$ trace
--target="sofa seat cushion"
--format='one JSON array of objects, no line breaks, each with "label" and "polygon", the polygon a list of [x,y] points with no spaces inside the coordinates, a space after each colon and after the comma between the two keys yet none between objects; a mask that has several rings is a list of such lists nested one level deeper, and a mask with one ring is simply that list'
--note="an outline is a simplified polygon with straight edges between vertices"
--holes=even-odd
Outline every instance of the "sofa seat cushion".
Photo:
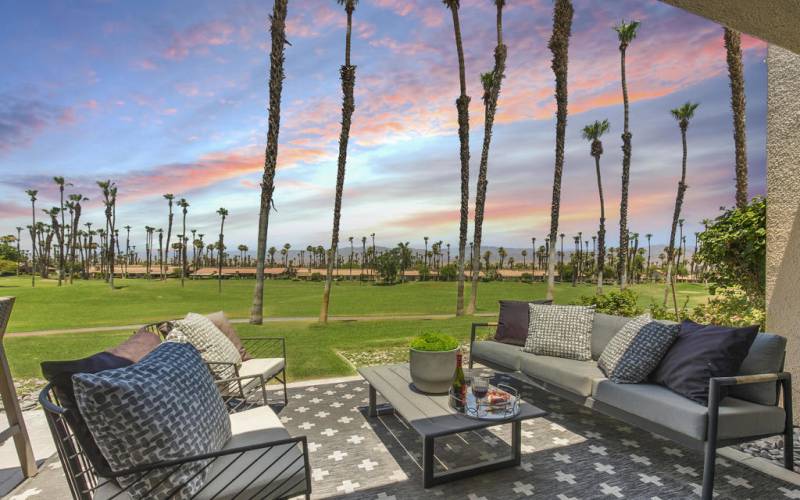
[{"label": "sofa seat cushion", "polygon": [[[256,449],[245,453],[237,460],[237,455],[224,456],[219,458],[212,464],[208,475],[209,479],[197,496],[198,499],[220,498],[224,499],[236,497],[240,493],[239,497],[245,498],[266,496],[270,498],[281,497],[291,497],[305,493],[306,486],[303,471],[304,463],[299,445],[281,445],[265,453],[265,448]],[[282,425],[277,415],[267,405],[230,415],[232,437],[222,449],[225,450],[287,439],[289,434]],[[119,495],[120,490],[114,482],[109,482],[100,487],[95,497],[96,500],[102,500],[114,498],[125,499],[131,498],[126,494]],[[247,469],[240,476],[236,477],[243,469]]]},{"label": "sofa seat cushion", "polygon": [[244,377],[260,375],[264,376],[264,381],[280,372],[285,367],[285,362],[283,358],[255,358],[243,362],[239,369],[239,376]]},{"label": "sofa seat cushion", "polygon": [[520,359],[523,353],[520,347],[508,344],[501,343],[494,341],[477,341],[473,343],[471,353],[472,359],[478,362],[485,361],[503,368],[513,371],[519,371],[520,367]]},{"label": "sofa seat cushion", "polygon": [[[668,427],[680,433],[699,440],[705,440],[707,428],[707,407],[682,396],[662,386],[654,384],[615,384],[609,380],[598,384],[594,394],[596,400],[652,422]],[[767,434],[783,432],[785,417],[784,411],[781,407],[761,405],[730,397],[721,400],[719,411],[718,439],[728,439]]]},{"label": "sofa seat cushion", "polygon": [[581,361],[555,357],[525,354],[521,360],[520,371],[538,381],[554,385],[560,388],[584,397],[592,396],[594,387],[600,382],[607,379],[594,361]]}]

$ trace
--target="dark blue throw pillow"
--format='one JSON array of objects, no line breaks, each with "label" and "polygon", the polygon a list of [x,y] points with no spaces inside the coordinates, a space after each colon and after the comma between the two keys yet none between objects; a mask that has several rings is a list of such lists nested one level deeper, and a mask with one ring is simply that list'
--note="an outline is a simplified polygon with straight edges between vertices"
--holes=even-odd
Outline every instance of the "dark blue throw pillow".
[{"label": "dark blue throw pillow", "polygon": [[[709,378],[720,377],[736,376],[759,330],[759,326],[741,327],[728,327],[712,325],[702,325],[686,320],[681,325],[681,330],[676,340],[651,376],[651,381],[665,386],[673,391],[699,403],[708,406]],[[726,387],[721,387],[720,400],[727,395]]]}]

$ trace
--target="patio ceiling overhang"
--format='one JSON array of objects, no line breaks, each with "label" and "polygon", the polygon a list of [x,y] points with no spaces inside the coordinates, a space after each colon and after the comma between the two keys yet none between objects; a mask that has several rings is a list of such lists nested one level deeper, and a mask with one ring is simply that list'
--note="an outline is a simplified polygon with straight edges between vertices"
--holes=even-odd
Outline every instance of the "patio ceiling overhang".
[{"label": "patio ceiling overhang", "polygon": [[796,0],[662,0],[660,1],[675,6],[763,40],[800,54],[800,30],[797,23],[800,18],[800,1]]}]

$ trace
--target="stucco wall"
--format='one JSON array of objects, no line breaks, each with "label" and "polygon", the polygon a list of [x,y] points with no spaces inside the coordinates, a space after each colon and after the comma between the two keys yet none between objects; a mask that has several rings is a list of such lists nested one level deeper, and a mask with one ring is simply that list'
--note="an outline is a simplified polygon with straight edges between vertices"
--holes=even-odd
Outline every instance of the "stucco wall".
[{"label": "stucco wall", "polygon": [[767,330],[788,337],[788,347],[786,367],[793,375],[793,396],[795,421],[800,423],[800,412],[797,407],[800,402],[800,55],[770,44],[768,51],[767,187]]}]

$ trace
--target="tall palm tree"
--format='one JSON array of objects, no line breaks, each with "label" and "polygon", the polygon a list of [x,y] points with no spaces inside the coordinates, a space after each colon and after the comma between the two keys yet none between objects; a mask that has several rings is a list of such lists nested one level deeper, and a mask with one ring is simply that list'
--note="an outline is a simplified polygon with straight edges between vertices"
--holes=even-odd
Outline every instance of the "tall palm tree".
[{"label": "tall palm tree", "polygon": [[[629,102],[626,75],[626,52],[629,45],[635,38],[640,25],[640,21],[628,21],[623,20],[613,28],[618,33],[621,67],[621,83],[623,96],[624,116],[624,121],[622,139],[623,143],[622,182],[620,208],[620,249],[628,249],[628,210],[631,156],[632,152],[632,135],[629,129]],[[627,286],[627,251],[619,252],[618,266],[618,272],[621,290]]]},{"label": "tall palm tree", "polygon": [[263,310],[264,268],[266,259],[269,213],[273,205],[274,179],[277,165],[282,87],[283,87],[286,37],[286,20],[288,5],[288,0],[275,0],[270,21],[271,44],[270,65],[268,128],[264,168],[261,185],[261,198],[259,216],[258,239],[256,258],[256,278],[250,315],[250,324],[263,324]]},{"label": "tall palm tree", "polygon": [[218,242],[218,292],[222,293],[222,271],[223,263],[224,241],[224,226],[225,220],[229,213],[227,209],[221,207],[215,212],[221,217],[220,226],[220,230]]},{"label": "tall palm tree", "polygon": [[170,245],[171,234],[174,214],[173,213],[173,208],[174,194],[169,193],[162,195],[168,202],[168,224],[166,242],[164,250],[167,254],[161,253],[160,260],[161,280],[166,279],[165,266],[167,263],[165,257],[168,257]]},{"label": "tall palm tree", "polygon": [[59,207],[61,215],[60,227],[58,231],[57,239],[59,243],[59,257],[58,261],[59,265],[58,276],[58,286],[61,286],[65,276],[65,218],[64,191],[66,183],[64,177],[57,176],[52,179],[58,187],[60,196],[60,203]]},{"label": "tall palm tree", "polygon": [[469,211],[469,162],[470,158],[469,143],[469,116],[468,111],[470,100],[466,88],[465,66],[460,22],[459,17],[460,0],[443,0],[444,4],[450,9],[452,16],[459,71],[460,94],[456,101],[458,117],[460,148],[461,177],[460,219],[459,230],[459,251],[457,261],[458,272],[457,283],[457,293],[456,316],[464,315],[464,273]]},{"label": "tall palm tree", "polygon": [[182,243],[180,249],[181,279],[181,287],[185,287],[185,279],[187,267],[186,230],[186,220],[189,203],[185,198],[181,198],[178,203],[178,205],[182,210],[182,231],[181,235]]},{"label": "tall palm tree", "polygon": [[567,118],[568,92],[567,88],[569,39],[571,34],[573,7],[570,0],[555,0],[553,19],[553,32],[548,45],[552,53],[552,67],[556,82],[556,97],[557,111],[555,161],[551,210],[551,217],[549,237],[552,243],[548,263],[548,282],[546,298],[552,300],[554,296],[555,282],[555,243],[558,232],[561,190],[564,160],[565,137]]},{"label": "tall palm tree", "polygon": [[507,48],[503,43],[502,20],[502,10],[505,5],[505,0],[493,0],[496,7],[496,18],[497,44],[494,51],[494,57],[495,61],[493,71],[481,74],[481,81],[484,92],[483,98],[485,118],[484,123],[484,136],[480,163],[476,197],[473,234],[473,244],[471,268],[472,272],[471,281],[471,293],[466,312],[470,314],[474,314],[476,307],[480,260],[480,251],[482,236],[482,228],[488,182],[488,160],[494,122],[502,81],[504,77]]},{"label": "tall palm tree", "polygon": [[338,247],[342,197],[345,177],[347,153],[352,116],[355,108],[354,95],[354,89],[356,74],[356,66],[352,65],[350,60],[352,25],[352,15],[358,3],[358,0],[337,0],[338,4],[344,6],[347,17],[347,25],[345,51],[345,63],[340,69],[340,75],[343,93],[341,130],[340,132],[337,179],[330,253],[331,257],[328,261],[323,298],[319,320],[327,324],[334,264],[336,259]]},{"label": "tall palm tree", "polygon": [[746,128],[745,124],[746,108],[744,72],[742,60],[741,37],[739,33],[725,26],[724,31],[724,41],[726,50],[728,71],[730,81],[735,150],[736,195],[735,199],[737,208],[742,208],[746,206],[748,201],[748,169],[746,147]]},{"label": "tall palm tree", "polygon": [[71,241],[69,246],[70,250],[70,262],[69,279],[70,283],[73,283],[74,272],[76,259],[76,246],[78,246],[80,239],[79,226],[82,213],[82,207],[81,203],[89,200],[80,194],[73,194],[68,196],[72,207],[71,235],[70,236]]},{"label": "tall palm tree", "polygon": [[600,165],[600,158],[603,153],[603,146],[600,137],[609,131],[610,125],[606,118],[602,121],[597,121],[584,127],[582,131],[582,137],[591,142],[590,155],[595,159],[595,165],[600,205],[600,213],[599,228],[597,236],[598,249],[597,260],[597,294],[603,294],[603,271],[605,260],[605,214],[604,197],[602,185]]},{"label": "tall palm tree", "polygon": [[20,274],[20,259],[21,253],[20,248],[22,227],[17,225],[16,229],[17,233],[16,244],[17,256],[16,275],[19,276]]},{"label": "tall palm tree", "polygon": [[675,205],[672,222],[669,245],[667,249],[667,266],[666,283],[664,299],[665,306],[671,289],[672,292],[673,304],[677,316],[678,310],[677,300],[672,273],[675,254],[675,243],[677,228],[686,189],[687,156],[688,156],[686,135],[690,120],[693,118],[695,111],[699,105],[698,103],[687,102],[679,107],[671,110],[672,116],[677,120],[681,132],[682,148],[682,165],[681,176],[678,186]]},{"label": "tall palm tree", "polygon": [[648,245],[647,254],[647,268],[646,266],[647,274],[647,281],[649,282],[651,275],[650,267],[651,265],[651,240],[653,235],[651,233],[647,233],[645,236],[647,240],[647,247]]},{"label": "tall palm tree", "polygon": [[163,268],[164,270],[163,263],[164,250],[163,241],[163,229],[160,227],[157,231],[158,235],[159,248],[158,255],[159,259],[159,263],[160,279],[163,279]]},{"label": "tall palm tree", "polygon": [[38,190],[28,189],[26,193],[31,201],[32,213],[31,240],[32,240],[31,261],[31,280],[32,287],[35,287],[36,261],[36,220],[35,203],[37,199]]},{"label": "tall palm tree", "polygon": [[285,243],[282,250],[282,254],[284,254],[285,258],[284,263],[284,267],[289,268],[289,250],[291,249],[291,245],[289,243]]}]

